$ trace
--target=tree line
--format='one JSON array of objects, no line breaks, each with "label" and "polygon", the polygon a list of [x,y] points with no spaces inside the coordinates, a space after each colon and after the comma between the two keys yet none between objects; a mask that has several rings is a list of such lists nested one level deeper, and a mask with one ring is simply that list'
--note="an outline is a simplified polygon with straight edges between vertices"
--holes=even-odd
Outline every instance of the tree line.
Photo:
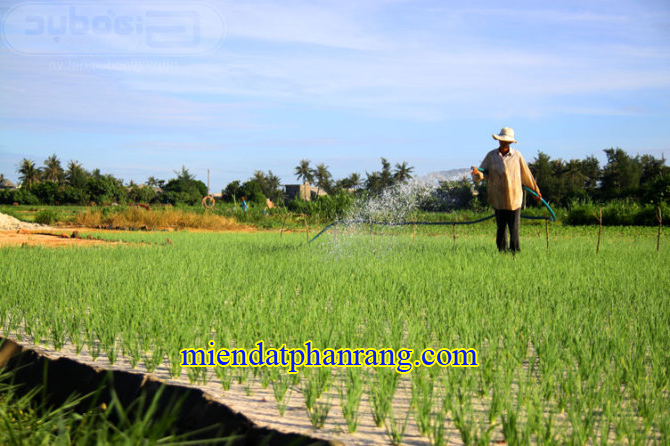
[{"label": "tree line", "polygon": [[[78,161],[70,160],[64,168],[57,154],[52,154],[39,166],[32,160],[24,158],[17,167],[20,183],[20,188],[0,190],[0,203],[39,204],[102,204],[135,202],[191,205],[199,203],[207,193],[207,186],[196,178],[183,165],[180,171],[175,171],[175,177],[167,181],[151,176],[142,184],[137,184],[132,181],[126,185],[123,180],[110,174],[102,174],[98,168],[88,172]],[[412,178],[413,168],[406,162],[396,163],[394,169],[386,158],[381,158],[381,170],[367,173],[365,180],[357,173],[335,180],[326,164],[320,163],[313,167],[310,160],[302,159],[294,169],[296,180],[309,183],[317,187],[317,197],[320,190],[329,195],[368,193],[376,194],[389,187],[406,182]],[[236,202],[243,196],[249,201],[265,205],[267,197],[277,204],[283,204],[285,196],[279,177],[270,170],[266,172],[257,169],[251,178],[244,182],[237,180],[230,182],[222,191],[223,201]],[[0,183],[5,178],[0,174]]]},{"label": "tree line", "polygon": [[[607,161],[601,166],[597,157],[589,156],[583,159],[553,159],[541,150],[529,164],[544,198],[554,206],[569,207],[575,203],[604,203],[616,200],[624,200],[642,204],[667,203],[670,198],[670,170],[664,157],[658,158],[648,154],[632,156],[620,148],[604,149]],[[65,168],[54,153],[39,167],[31,160],[24,158],[17,168],[22,187],[12,190],[0,190],[0,203],[40,204],[72,204],[141,202],[145,203],[198,204],[207,193],[207,186],[182,166],[172,179],[166,180],[149,177],[144,184],[127,183],[109,174],[102,174],[98,168],[88,172],[78,161],[70,160]],[[339,179],[334,179],[327,165],[320,163],[313,165],[309,159],[302,159],[294,168],[295,178],[300,182],[307,182],[317,188],[317,197],[322,190],[329,196],[371,194],[378,194],[385,189],[406,182],[412,178],[414,168],[406,162],[392,164],[385,158],[381,158],[381,169],[365,173],[365,178],[356,172]],[[451,210],[486,206],[486,187],[484,183],[474,186],[468,178],[457,181],[443,181],[421,205],[424,210]],[[250,179],[244,182],[237,180],[230,182],[222,191],[223,201],[236,202],[243,196],[249,201],[264,204],[267,197],[277,204],[283,204],[285,196],[279,178],[271,171],[256,170]],[[5,178],[0,173],[0,183]]]},{"label": "tree line", "polygon": [[[302,183],[308,183],[316,188],[317,198],[322,190],[328,195],[339,195],[343,193],[355,194],[362,193],[379,194],[383,189],[406,182],[412,178],[413,167],[406,162],[396,163],[393,169],[388,159],[381,157],[381,171],[366,172],[366,178],[362,179],[359,173],[353,173],[341,179],[334,179],[327,165],[320,163],[313,166],[309,159],[302,159],[294,169],[294,174],[297,180]],[[270,171],[266,173],[257,169],[253,176],[245,183],[236,180],[228,184],[222,192],[222,196],[225,201],[235,201],[243,197],[249,201],[263,203],[267,197],[275,203],[283,201],[284,197],[284,192],[281,187],[279,178]]]}]

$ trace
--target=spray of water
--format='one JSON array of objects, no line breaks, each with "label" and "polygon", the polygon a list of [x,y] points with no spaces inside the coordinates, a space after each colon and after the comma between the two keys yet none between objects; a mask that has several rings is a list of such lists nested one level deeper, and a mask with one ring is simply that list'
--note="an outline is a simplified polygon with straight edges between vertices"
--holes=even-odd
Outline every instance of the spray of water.
[{"label": "spray of water", "polygon": [[356,200],[347,214],[330,232],[330,236],[325,244],[331,254],[351,253],[352,242],[368,237],[372,240],[377,239],[374,244],[374,252],[383,252],[394,244],[395,237],[384,237],[398,234],[399,226],[403,223],[408,223],[416,220],[415,214],[421,202],[433,193],[436,186],[423,181],[413,180],[383,190],[381,194]]}]

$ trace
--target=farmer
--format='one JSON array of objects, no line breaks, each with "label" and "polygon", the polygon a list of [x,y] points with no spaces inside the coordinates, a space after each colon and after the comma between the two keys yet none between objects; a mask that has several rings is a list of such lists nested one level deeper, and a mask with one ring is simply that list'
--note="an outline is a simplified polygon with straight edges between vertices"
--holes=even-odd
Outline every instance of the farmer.
[{"label": "farmer", "polygon": [[[477,183],[486,177],[488,181],[488,202],[494,208],[497,225],[496,243],[499,251],[503,252],[509,249],[514,253],[520,251],[519,242],[520,212],[523,199],[522,184],[537,193],[536,201],[541,201],[540,191],[530,170],[520,152],[509,147],[511,143],[518,143],[514,138],[513,128],[503,127],[499,134],[492,134],[493,138],[499,141],[499,147],[489,152],[484,159],[480,166],[486,173],[473,166],[472,172],[473,180]],[[509,228],[510,238],[509,248],[507,242],[507,228]]]},{"label": "farmer", "polygon": [[244,212],[247,212],[248,206],[247,202],[246,201],[245,197],[241,197],[241,203],[240,205]]}]

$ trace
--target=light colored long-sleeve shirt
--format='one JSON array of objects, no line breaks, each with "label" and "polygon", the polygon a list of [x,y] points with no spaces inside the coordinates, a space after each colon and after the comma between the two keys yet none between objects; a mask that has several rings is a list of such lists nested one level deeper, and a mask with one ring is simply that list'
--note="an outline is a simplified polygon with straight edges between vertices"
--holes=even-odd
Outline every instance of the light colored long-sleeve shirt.
[{"label": "light colored long-sleeve shirt", "polygon": [[488,202],[494,209],[503,210],[514,210],[518,209],[522,206],[523,198],[522,184],[540,195],[540,191],[530,170],[527,164],[519,151],[511,148],[506,155],[502,155],[498,149],[493,150],[488,153],[479,167],[487,170],[484,176],[488,182]]}]

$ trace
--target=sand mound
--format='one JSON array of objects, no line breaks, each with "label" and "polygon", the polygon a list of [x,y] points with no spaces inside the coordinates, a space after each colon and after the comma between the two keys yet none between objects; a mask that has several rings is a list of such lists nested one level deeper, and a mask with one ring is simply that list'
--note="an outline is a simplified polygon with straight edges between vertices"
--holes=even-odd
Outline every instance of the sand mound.
[{"label": "sand mound", "polygon": [[5,231],[12,230],[26,229],[30,230],[39,229],[53,229],[48,226],[33,223],[29,223],[23,222],[11,216],[4,214],[0,213],[0,229]]}]

